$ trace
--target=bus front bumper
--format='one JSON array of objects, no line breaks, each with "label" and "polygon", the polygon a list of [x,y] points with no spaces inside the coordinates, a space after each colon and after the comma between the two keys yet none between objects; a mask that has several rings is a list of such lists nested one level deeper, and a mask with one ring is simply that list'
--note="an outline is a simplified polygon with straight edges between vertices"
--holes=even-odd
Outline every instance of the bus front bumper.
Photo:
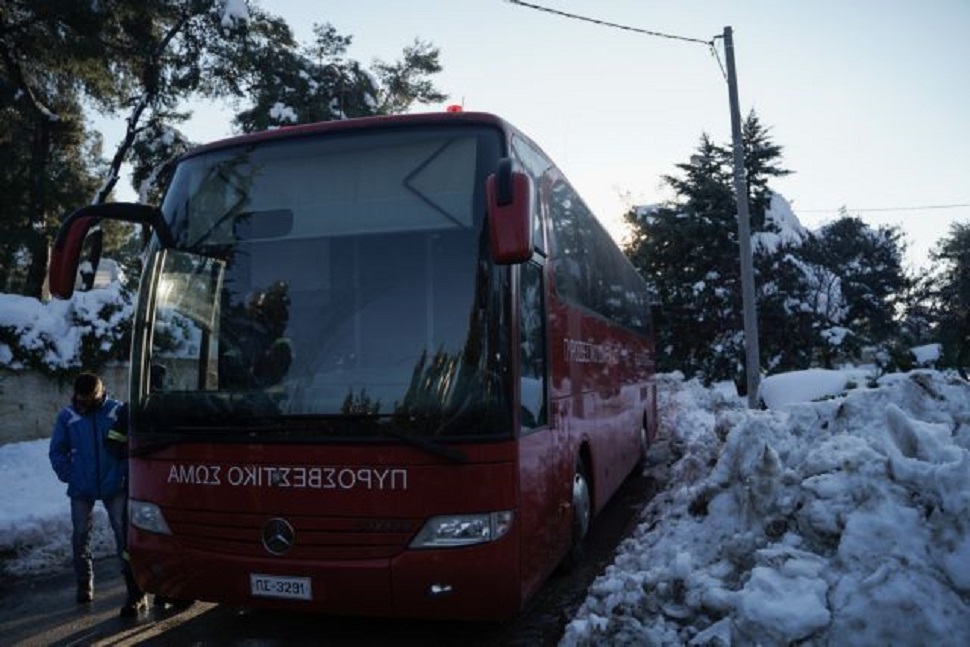
[{"label": "bus front bumper", "polygon": [[279,557],[238,555],[185,548],[173,536],[157,535],[131,528],[129,543],[132,566],[139,585],[147,592],[180,600],[201,600],[237,606],[340,615],[484,621],[510,619],[520,612],[522,606],[516,531],[493,542],[457,548],[406,550],[389,559],[309,561]]}]

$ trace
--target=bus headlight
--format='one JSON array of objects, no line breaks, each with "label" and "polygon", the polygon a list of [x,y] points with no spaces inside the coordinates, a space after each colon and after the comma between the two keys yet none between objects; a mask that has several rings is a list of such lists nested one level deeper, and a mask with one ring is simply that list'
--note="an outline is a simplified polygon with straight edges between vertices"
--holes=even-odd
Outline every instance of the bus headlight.
[{"label": "bus headlight", "polygon": [[153,503],[135,500],[129,500],[129,520],[132,525],[142,530],[158,534],[166,534],[170,535],[171,531],[165,520],[160,508]]},{"label": "bus headlight", "polygon": [[506,534],[511,525],[513,517],[513,511],[501,511],[489,513],[458,515],[445,515],[433,517],[426,522],[410,544],[410,548],[433,548],[466,546],[494,541]]}]

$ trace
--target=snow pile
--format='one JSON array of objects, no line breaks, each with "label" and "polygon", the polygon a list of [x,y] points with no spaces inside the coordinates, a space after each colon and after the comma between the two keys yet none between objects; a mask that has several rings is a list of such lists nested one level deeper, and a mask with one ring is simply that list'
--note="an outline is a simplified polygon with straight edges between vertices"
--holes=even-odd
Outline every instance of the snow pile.
[{"label": "snow pile", "polygon": [[[956,377],[926,370],[881,378],[876,388],[857,388],[839,395],[850,380],[807,371],[772,386],[785,404],[776,410],[749,411],[737,400],[668,375],[661,385],[663,430],[680,456],[670,468],[666,489],[646,507],[640,527],[619,549],[613,564],[595,581],[574,620],[568,624],[562,644],[701,645],[970,644],[970,385]],[[819,383],[829,383],[832,398],[817,402],[795,402],[792,390],[820,397]]]},{"label": "snow pile", "polygon": [[121,340],[129,327],[133,314],[133,296],[124,289],[119,281],[113,281],[103,288],[75,293],[71,300],[53,300],[42,302],[35,298],[9,294],[0,294],[0,366],[15,370],[27,369],[31,364],[44,366],[52,370],[77,369],[82,363],[83,344],[88,343],[94,353],[110,353],[113,346]]},{"label": "snow pile", "polygon": [[[0,487],[4,493],[0,500],[0,580],[13,576],[34,576],[71,569],[71,528],[69,499],[66,495],[67,485],[59,482],[50,466],[48,456],[48,439],[0,445]],[[99,503],[95,509],[94,532],[92,536],[92,551],[98,558],[114,554],[114,544],[107,516]]]},{"label": "snow pile", "polygon": [[809,401],[820,400],[828,396],[838,395],[843,393],[849,383],[850,377],[841,371],[822,369],[808,369],[804,371],[798,371],[769,376],[761,382],[759,394],[761,400],[769,409],[777,409],[791,403]]},{"label": "snow pile", "polygon": [[784,246],[800,246],[809,236],[808,230],[800,223],[799,219],[794,213],[789,202],[780,194],[772,192],[768,209],[765,214],[766,231],[752,232],[752,251],[769,254],[774,253]]}]

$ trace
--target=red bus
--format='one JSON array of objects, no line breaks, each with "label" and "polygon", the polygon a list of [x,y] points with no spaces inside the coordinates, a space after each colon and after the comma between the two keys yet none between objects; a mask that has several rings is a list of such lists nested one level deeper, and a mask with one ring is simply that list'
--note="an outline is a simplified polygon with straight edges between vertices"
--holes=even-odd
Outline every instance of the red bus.
[{"label": "red bus", "polygon": [[563,560],[576,559],[592,519],[641,461],[657,426],[652,333],[647,288],[629,262],[554,164],[529,138],[497,116],[483,113],[442,113],[353,119],[293,127],[227,139],[197,148],[179,160],[160,208],[120,203],[81,208],[66,220],[56,240],[50,274],[53,294],[70,297],[84,235],[103,217],[152,226],[135,317],[130,380],[130,552],[136,579],[147,592],[170,598],[339,614],[480,620],[513,618]]}]

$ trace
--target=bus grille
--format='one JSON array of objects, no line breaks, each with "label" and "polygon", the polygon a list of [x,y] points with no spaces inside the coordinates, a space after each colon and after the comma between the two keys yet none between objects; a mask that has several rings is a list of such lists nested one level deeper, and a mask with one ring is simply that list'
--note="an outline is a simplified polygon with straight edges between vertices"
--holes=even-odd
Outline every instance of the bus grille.
[{"label": "bus grille", "polygon": [[419,527],[421,521],[414,519],[376,519],[372,517],[333,517],[310,515],[282,515],[205,511],[165,508],[164,514],[174,536],[185,549],[199,551],[250,557],[267,555],[262,543],[262,528],[270,518],[283,517],[295,530],[294,548],[285,555],[289,559],[324,560],[333,559],[376,559],[393,557],[404,550]]}]

